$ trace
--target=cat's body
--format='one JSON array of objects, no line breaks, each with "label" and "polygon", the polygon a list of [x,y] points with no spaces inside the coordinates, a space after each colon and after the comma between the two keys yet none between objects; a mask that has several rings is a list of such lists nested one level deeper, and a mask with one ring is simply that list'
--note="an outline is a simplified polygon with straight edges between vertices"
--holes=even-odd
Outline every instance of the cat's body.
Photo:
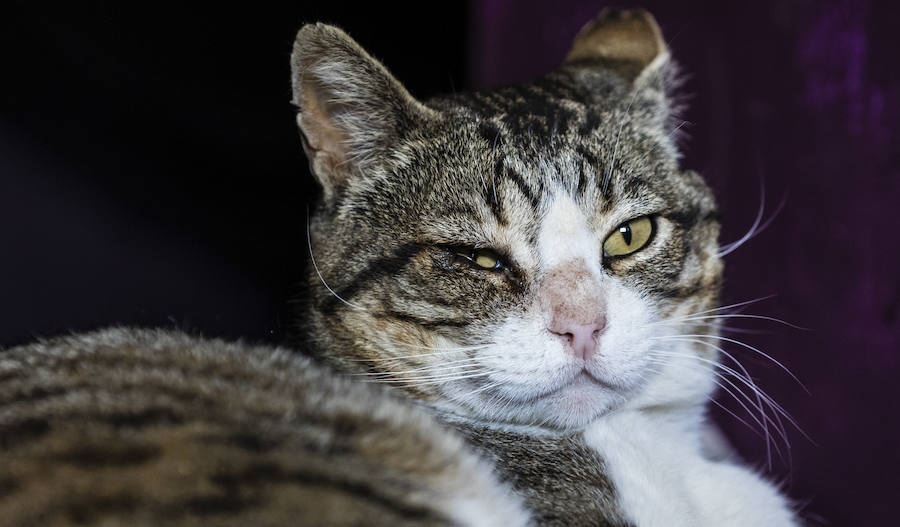
[{"label": "cat's body", "polygon": [[[484,93],[459,95],[420,103],[342,31],[326,25],[305,26],[298,35],[292,59],[294,96],[306,154],[324,192],[309,225],[310,277],[298,334],[301,348],[356,383],[272,351],[248,349],[249,363],[236,347],[163,334],[117,333],[54,342],[52,354],[39,346],[9,351],[0,391],[0,432],[24,419],[44,432],[14,452],[3,505],[21,508],[54,469],[53,447],[75,452],[84,439],[94,452],[99,444],[71,432],[66,415],[42,410],[72,408],[93,414],[115,400],[113,416],[154,400],[181,416],[169,427],[122,431],[99,418],[100,444],[113,444],[120,433],[157,445],[156,454],[192,423],[216,428],[214,435],[269,445],[271,426],[282,439],[272,452],[227,444],[237,455],[202,449],[192,435],[190,454],[172,453],[197,476],[184,491],[209,491],[223,525],[269,513],[272,525],[298,515],[308,524],[334,521],[393,524],[412,509],[421,523],[589,525],[632,526],[797,525],[788,503],[768,482],[735,462],[709,457],[704,444],[705,404],[716,385],[717,302],[722,270],[717,244],[718,222],[713,197],[698,174],[680,169],[672,124],[671,65],[656,23],[643,11],[605,11],[582,31],[562,68],[533,82]],[[132,497],[110,513],[124,523],[140,512],[152,520],[172,512],[175,492],[161,501],[143,491],[155,473],[135,471],[123,488]],[[350,469],[333,475],[339,481],[363,482],[336,489],[338,507],[307,494],[308,479],[287,477],[307,465],[321,468],[344,462]],[[58,354],[84,358],[93,396],[80,398]],[[397,507],[378,517],[357,491],[364,487]],[[209,382],[198,363],[224,361],[231,377]],[[240,399],[245,366],[250,394],[233,417],[229,398]],[[248,497],[253,507],[228,514],[227,503]],[[338,417],[327,403],[336,392],[346,412]],[[394,391],[358,386],[362,378],[390,385]],[[47,402],[21,414],[13,410],[33,399]],[[78,470],[78,476],[102,478],[102,471]],[[393,399],[397,395],[417,405],[415,410]],[[335,448],[350,436],[351,449]]]},{"label": "cat's body", "polygon": [[524,525],[528,516],[517,499],[493,476],[491,466],[473,454],[462,439],[420,411],[374,386],[342,379],[290,351],[198,339],[174,332],[115,329],[55,339],[5,351],[0,359],[0,525],[11,527],[89,525],[120,526],[261,525]]}]

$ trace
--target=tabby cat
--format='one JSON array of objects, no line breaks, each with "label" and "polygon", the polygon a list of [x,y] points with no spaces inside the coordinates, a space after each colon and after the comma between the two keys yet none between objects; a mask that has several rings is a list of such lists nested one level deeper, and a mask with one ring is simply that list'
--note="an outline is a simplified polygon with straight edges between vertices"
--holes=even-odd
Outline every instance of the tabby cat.
[{"label": "tabby cat", "polygon": [[715,387],[717,326],[715,314],[722,273],[715,202],[699,175],[679,167],[673,122],[673,68],[655,20],[644,11],[605,10],[579,33],[562,67],[530,83],[419,102],[343,31],[327,25],[306,25],[298,33],[292,58],[294,100],[304,149],[323,193],[309,224],[310,276],[294,346],[321,363],[289,351],[198,339],[172,332],[116,329],[40,342],[0,354],[0,522],[11,525],[440,525],[785,526],[800,524],[775,486],[733,460],[709,454],[704,406]]}]

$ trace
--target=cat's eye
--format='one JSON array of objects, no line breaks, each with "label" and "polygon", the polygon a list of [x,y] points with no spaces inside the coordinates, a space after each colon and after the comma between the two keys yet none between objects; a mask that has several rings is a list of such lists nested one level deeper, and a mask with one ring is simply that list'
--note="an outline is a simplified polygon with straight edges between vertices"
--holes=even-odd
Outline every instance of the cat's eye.
[{"label": "cat's eye", "polygon": [[496,252],[490,249],[472,249],[468,250],[457,250],[455,254],[478,268],[486,270],[498,270],[504,267],[500,255]]},{"label": "cat's eye", "polygon": [[643,216],[624,223],[617,227],[615,231],[607,237],[603,244],[604,257],[620,257],[632,254],[645,246],[653,235],[654,225],[649,216]]}]

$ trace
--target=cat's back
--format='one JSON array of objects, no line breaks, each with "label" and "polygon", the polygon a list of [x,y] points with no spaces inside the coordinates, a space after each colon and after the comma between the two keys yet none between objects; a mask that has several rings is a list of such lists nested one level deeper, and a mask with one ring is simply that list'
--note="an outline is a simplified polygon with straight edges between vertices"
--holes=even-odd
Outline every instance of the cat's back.
[{"label": "cat's back", "polygon": [[497,482],[488,466],[466,451],[461,439],[422,413],[387,394],[376,386],[348,381],[285,350],[203,340],[173,332],[117,329],[54,339],[0,352],[0,523],[7,525],[357,525],[524,524],[527,518],[516,500]]}]

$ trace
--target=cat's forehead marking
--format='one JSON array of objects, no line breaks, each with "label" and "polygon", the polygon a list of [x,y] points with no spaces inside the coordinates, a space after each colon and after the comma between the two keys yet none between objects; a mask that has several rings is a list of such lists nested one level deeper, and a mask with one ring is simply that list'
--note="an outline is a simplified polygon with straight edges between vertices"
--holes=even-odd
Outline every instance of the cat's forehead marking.
[{"label": "cat's forehead marking", "polygon": [[538,250],[542,267],[546,271],[559,267],[568,262],[576,260],[583,260],[591,271],[598,277],[603,273],[600,268],[601,256],[599,243],[595,234],[590,227],[587,216],[572,197],[568,193],[560,192],[547,197],[546,212],[541,219],[538,241]]}]

